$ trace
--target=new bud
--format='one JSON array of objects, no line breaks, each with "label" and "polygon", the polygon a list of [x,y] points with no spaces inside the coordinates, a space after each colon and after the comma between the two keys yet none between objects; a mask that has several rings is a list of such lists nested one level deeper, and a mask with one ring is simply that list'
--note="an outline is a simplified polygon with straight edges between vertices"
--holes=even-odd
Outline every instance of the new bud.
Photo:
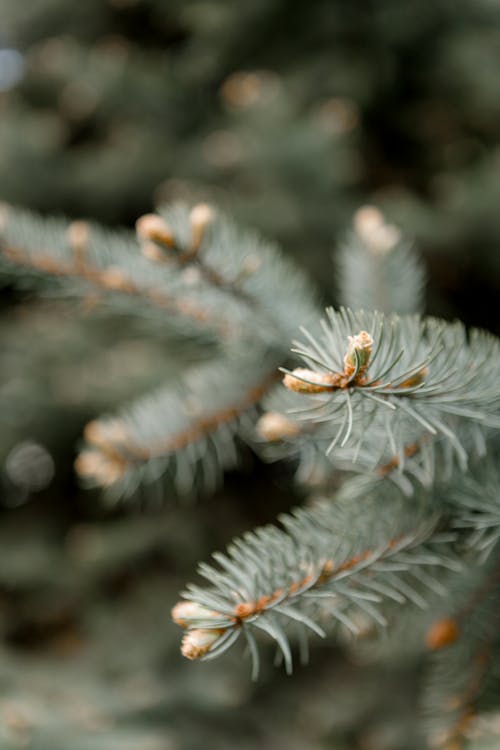
[{"label": "new bud", "polygon": [[295,437],[300,433],[300,427],[287,417],[277,412],[267,412],[261,416],[256,425],[256,431],[265,441],[272,442]]},{"label": "new bud", "polygon": [[287,373],[283,379],[283,384],[289,389],[296,392],[314,394],[329,391],[336,387],[339,387],[339,375],[332,373],[322,373],[302,368],[295,368],[291,374]]},{"label": "new bud", "polygon": [[359,369],[358,374],[362,374],[366,371],[373,348],[373,339],[371,335],[365,331],[362,331],[356,335],[348,337],[349,343],[347,351],[344,359],[345,369],[345,374],[348,378],[354,373],[357,365],[359,362]]},{"label": "new bud", "polygon": [[209,609],[196,602],[188,601],[181,601],[174,606],[171,612],[172,620],[181,627],[185,628],[189,627],[197,622],[213,619],[221,620],[221,613]]},{"label": "new bud", "polygon": [[127,442],[129,435],[124,423],[117,419],[111,420],[93,420],[86,425],[84,431],[84,438],[90,443],[102,449],[106,449],[111,445],[120,443],[122,444]]},{"label": "new bud", "polygon": [[109,487],[114,484],[122,478],[126,470],[126,463],[117,457],[111,456],[98,450],[86,450],[79,454],[75,461],[75,469],[80,476],[93,480],[102,487]]},{"label": "new bud", "polygon": [[224,629],[195,629],[187,632],[182,639],[181,651],[182,655],[191,660],[194,660],[202,657],[208,653],[210,649],[214,646],[225,631]]},{"label": "new bud", "polygon": [[398,228],[391,224],[387,224],[383,215],[375,206],[362,206],[356,213],[354,219],[354,225],[355,231],[371,252],[375,255],[383,256],[390,252],[401,240],[401,234]]},{"label": "new bud", "polygon": [[191,229],[191,247],[192,251],[197,251],[201,245],[206,229],[213,221],[215,213],[212,207],[207,204],[199,204],[194,206],[190,213],[189,218]]},{"label": "new bud", "polygon": [[147,214],[138,218],[136,222],[136,232],[140,241],[152,241],[168,247],[175,247],[175,239],[171,229],[165,220],[157,214]]},{"label": "new bud", "polygon": [[84,221],[78,220],[70,223],[68,226],[66,233],[67,238],[70,245],[74,250],[84,249],[87,245],[90,232],[88,223]]}]

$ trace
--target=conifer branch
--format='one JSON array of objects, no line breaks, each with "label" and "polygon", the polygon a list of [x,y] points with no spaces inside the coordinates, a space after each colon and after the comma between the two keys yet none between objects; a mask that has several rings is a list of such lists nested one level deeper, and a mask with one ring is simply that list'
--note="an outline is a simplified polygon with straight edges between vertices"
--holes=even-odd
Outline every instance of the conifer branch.
[{"label": "conifer branch", "polygon": [[[174,608],[173,617],[181,626],[189,628],[184,640],[183,653],[193,659],[190,631],[194,629],[198,640],[200,632],[217,630],[217,636],[203,652],[197,652],[196,658],[213,658],[227,649],[242,632],[253,645],[251,651],[255,653],[255,628],[266,631],[277,643],[283,655],[287,671],[291,671],[292,659],[287,628],[292,625],[324,636],[324,605],[328,604],[329,625],[342,624],[356,634],[358,630],[355,620],[356,612],[362,611],[373,622],[382,625],[386,622],[378,607],[385,597],[407,600],[424,607],[425,602],[415,584],[409,575],[413,566],[446,565],[450,563],[441,553],[421,545],[431,536],[436,520],[419,500],[415,499],[416,518],[409,527],[400,492],[386,483],[366,481],[349,484],[334,503],[321,503],[310,509],[297,511],[280,519],[284,529],[265,527],[234,541],[225,555],[215,553],[218,568],[202,564],[198,572],[212,583],[208,590],[192,584],[183,595],[188,601]],[[359,502],[363,497],[363,516],[359,516],[354,496]]]},{"label": "conifer branch", "polygon": [[425,280],[425,272],[422,263],[408,242],[403,239],[397,227],[387,223],[381,212],[373,206],[364,206],[357,211],[354,218],[354,231],[349,234],[335,256],[340,303],[352,309],[377,310],[384,313],[410,314],[422,311],[423,307]]},{"label": "conifer branch", "polygon": [[[474,330],[467,337],[463,326],[429,318],[384,316],[377,313],[353,312],[343,309],[338,312],[328,309],[319,334],[313,335],[303,328],[305,342],[297,343],[293,351],[301,355],[310,370],[298,369],[286,372],[284,383],[287,387],[305,395],[311,407],[309,413],[306,408],[300,418],[316,421],[331,421],[331,440],[328,451],[364,440],[366,423],[370,424],[372,442],[384,445],[390,443],[395,447],[394,454],[403,456],[405,445],[415,442],[415,429],[418,440],[440,436],[449,442],[461,467],[467,465],[467,452],[455,433],[457,425],[470,419],[484,427],[500,427],[500,389],[498,384],[500,373],[500,346],[498,341],[488,333]],[[353,349],[357,365],[352,374],[346,365],[346,342],[360,329],[362,333],[369,332],[374,344],[362,365],[358,348]],[[393,414],[390,419],[382,416],[390,409]],[[409,440],[408,430],[414,433],[413,439]]]},{"label": "conifer branch", "polygon": [[[69,282],[82,282],[85,286],[83,293],[88,293],[88,287],[96,288],[110,294],[117,294],[138,298],[143,306],[152,306],[165,313],[189,320],[198,327],[212,329],[222,340],[236,336],[236,332],[225,317],[214,314],[208,306],[201,305],[191,290],[167,283],[159,285],[156,272],[141,258],[133,235],[127,233],[105,232],[101,228],[81,222],[67,223],[52,219],[42,220],[33,214],[9,207],[4,223],[0,230],[0,256],[5,262],[4,271],[11,266],[19,268],[25,275],[27,271],[39,273],[42,279],[52,277]],[[75,239],[75,228],[79,224],[81,237]]]},{"label": "conifer branch", "polygon": [[[0,227],[0,258],[5,272],[15,276],[17,272],[26,284],[28,271],[41,280],[52,278],[64,282],[64,290],[87,295],[89,287],[109,292],[106,298],[115,303],[122,297],[131,299],[133,313],[143,318],[148,307],[159,308],[162,325],[182,324],[184,319],[196,327],[203,332],[213,332],[223,343],[260,338],[285,351],[287,340],[303,320],[310,321],[317,315],[316,295],[307,279],[272,246],[253,233],[242,231],[228,219],[214,214],[208,206],[199,205],[190,210],[182,204],[163,208],[160,214],[141,217],[136,225],[139,241],[128,232],[106,231],[96,225],[41,218],[34,214],[9,207]],[[164,312],[172,314],[165,319]]]},{"label": "conifer branch", "polygon": [[[290,460],[296,467],[296,480],[305,485],[328,488],[338,482],[338,471],[370,472],[396,483],[406,495],[411,494],[413,485],[410,476],[427,489],[435,483],[452,480],[457,468],[457,453],[446,436],[435,436],[421,430],[420,424],[412,420],[399,419],[399,424],[394,425],[393,412],[386,409],[373,409],[361,402],[358,415],[354,418],[349,442],[342,447],[338,440],[333,450],[327,451],[332,442],[332,432],[337,435],[344,422],[345,414],[326,412],[322,398],[317,395],[318,406],[304,406],[304,401],[313,404],[312,398],[277,385],[263,400],[264,414],[257,423],[255,448],[267,461]],[[493,430],[488,430],[479,422],[453,418],[455,438],[470,459],[483,458]]]},{"label": "conifer branch", "polygon": [[189,494],[198,489],[214,489],[223,471],[237,464],[239,440],[249,439],[251,432],[251,414],[263,396],[276,383],[276,371],[271,359],[261,357],[258,361],[214,362],[188,372],[180,384],[143,398],[137,403],[130,406],[117,416],[90,422],[83,433],[88,445],[78,456],[75,464],[77,472],[85,479],[108,489],[112,499],[133,494],[139,483],[152,483],[163,477],[166,485],[171,482],[178,493]]}]

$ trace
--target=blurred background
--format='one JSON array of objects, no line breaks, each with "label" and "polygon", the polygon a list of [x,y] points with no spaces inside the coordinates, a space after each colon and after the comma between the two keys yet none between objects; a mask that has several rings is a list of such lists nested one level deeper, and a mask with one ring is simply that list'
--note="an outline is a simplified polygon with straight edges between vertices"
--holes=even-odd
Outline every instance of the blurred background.
[{"label": "blurred background", "polygon": [[[317,281],[326,302],[335,302],[332,256],[359,205],[375,204],[417,244],[425,258],[429,276],[429,312],[499,332],[500,254],[500,2],[496,0],[435,0],[430,4],[399,0],[248,0],[236,3],[225,0],[0,0],[0,200],[43,212],[131,226],[138,216],[164,200],[210,201],[275,240]],[[414,736],[414,691],[418,683],[411,664],[356,665],[332,645],[321,645],[292,681],[269,667],[256,687],[250,683],[247,666],[234,655],[208,665],[190,665],[178,655],[178,630],[169,622],[169,610],[198,560],[242,530],[270,520],[291,504],[291,489],[279,468],[249,465],[247,477],[229,476],[224,490],[199,504],[138,513],[104,510],[98,496],[79,489],[71,472],[74,453],[85,421],[181,371],[190,352],[173,362],[158,342],[146,339],[130,324],[75,315],[70,303],[42,300],[6,284],[0,305],[1,518],[0,529],[0,747],[48,750],[178,750],[245,748],[404,750],[422,747]]]}]

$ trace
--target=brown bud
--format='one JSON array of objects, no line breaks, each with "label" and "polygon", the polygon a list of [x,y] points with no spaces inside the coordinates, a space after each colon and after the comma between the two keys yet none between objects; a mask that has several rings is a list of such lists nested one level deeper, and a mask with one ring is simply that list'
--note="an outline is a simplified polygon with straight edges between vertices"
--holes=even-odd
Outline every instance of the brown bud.
[{"label": "brown bud", "polygon": [[184,636],[182,641],[181,650],[182,655],[191,660],[194,660],[203,657],[216,643],[225,631],[224,629],[195,629],[187,632]]},{"label": "brown bud", "polygon": [[175,239],[171,229],[165,220],[157,214],[145,214],[137,219],[136,224],[136,232],[139,240],[150,240],[169,247],[175,247]]},{"label": "brown bud", "polygon": [[291,374],[287,373],[283,379],[283,384],[290,390],[301,393],[309,393],[311,394],[325,392],[340,387],[341,376],[337,373],[322,373],[302,368],[295,368]]},{"label": "brown bud", "polygon": [[195,205],[190,213],[189,217],[191,229],[191,247],[192,251],[198,250],[201,245],[206,229],[213,221],[215,214],[213,208],[207,204],[202,204]]},{"label": "brown bud", "polygon": [[286,416],[276,412],[267,412],[261,416],[256,425],[256,431],[262,438],[269,442],[277,441],[295,437],[300,433],[300,427]]},{"label": "brown bud", "polygon": [[438,650],[454,643],[458,638],[460,633],[457,622],[451,618],[444,618],[444,619],[434,622],[427,631],[426,636],[426,645],[429,650]]}]

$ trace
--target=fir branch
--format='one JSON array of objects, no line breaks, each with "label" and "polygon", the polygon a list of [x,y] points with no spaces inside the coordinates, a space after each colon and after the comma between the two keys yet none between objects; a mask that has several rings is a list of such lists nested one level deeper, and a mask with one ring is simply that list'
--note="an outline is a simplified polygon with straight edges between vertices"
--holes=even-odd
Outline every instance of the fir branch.
[{"label": "fir branch", "polygon": [[[188,602],[174,611],[174,617],[180,624],[196,631],[218,629],[218,636],[200,657],[209,658],[225,650],[231,632],[231,645],[241,632],[253,643],[255,629],[265,630],[277,643],[284,657],[287,671],[291,670],[292,658],[286,628],[292,625],[324,635],[323,623],[313,616],[325,612],[324,603],[329,602],[330,625],[339,623],[357,633],[356,612],[362,611],[373,622],[385,623],[378,607],[385,596],[411,601],[421,606],[426,603],[406,574],[413,566],[449,564],[445,557],[422,547],[422,543],[431,536],[436,519],[430,516],[422,497],[415,499],[415,516],[410,524],[400,492],[386,483],[365,480],[347,485],[335,503],[324,502],[280,519],[284,529],[265,527],[234,541],[225,555],[215,553],[218,568],[202,564],[198,572],[212,583],[208,590],[196,585],[190,585],[184,595]],[[180,617],[182,606],[193,607],[187,621]],[[363,504],[362,516],[352,495]],[[189,629],[183,644],[191,644]]]},{"label": "fir branch", "polygon": [[[411,442],[408,438],[408,426],[419,438],[440,436],[449,442],[461,467],[467,465],[467,452],[457,436],[457,425],[468,419],[484,427],[500,427],[499,404],[500,346],[498,340],[486,332],[474,330],[467,336],[463,326],[430,318],[386,316],[377,313],[353,312],[345,309],[335,312],[330,308],[317,336],[303,329],[306,342],[297,343],[293,351],[299,354],[311,370],[285,370],[284,384],[305,395],[311,405],[310,411],[304,410],[303,419],[331,422],[331,441],[329,450],[354,444],[369,422],[373,442],[384,445],[389,442],[396,446],[395,454],[403,455],[405,446]],[[360,329],[370,334],[375,343],[366,363],[360,368],[358,351],[353,351],[359,365],[352,375],[347,368],[346,342]],[[390,419],[381,416],[390,409],[393,414]]]},{"label": "fir branch", "polygon": [[74,242],[74,227],[76,222],[70,223],[54,219],[42,219],[33,213],[9,207],[4,223],[0,230],[0,257],[4,262],[4,272],[17,267],[22,273],[21,279],[26,283],[26,272],[33,272],[43,279],[50,277],[64,281],[69,292],[68,282],[83,284],[83,288],[75,291],[88,295],[89,287],[106,292],[108,301],[112,301],[115,294],[138,299],[142,307],[151,306],[180,319],[186,319],[202,329],[212,329],[220,339],[234,338],[237,332],[225,316],[220,315],[198,301],[198,295],[182,283],[172,284],[172,280],[162,274],[141,256],[136,240],[130,232],[107,232],[95,225],[77,222],[86,226],[86,236],[84,242]]},{"label": "fir branch", "polygon": [[220,340],[261,339],[281,348],[301,322],[312,320],[317,314],[316,295],[307,279],[272,246],[255,234],[243,231],[223,216],[215,216],[209,207],[199,205],[191,209],[179,204],[161,209],[161,215],[141,216],[137,228],[142,248],[130,232],[106,231],[96,225],[79,222],[69,224],[61,220],[43,219],[35,214],[8,207],[0,229],[0,255],[4,271],[14,276],[18,273],[25,284],[31,272],[39,279],[53,278],[63,283],[62,289],[77,294],[88,294],[89,287],[105,291],[110,302],[117,304],[120,298],[137,299],[141,304],[134,304],[132,311],[143,316],[148,306],[170,314],[163,324],[181,324],[184,319],[203,332],[214,332]]},{"label": "fir branch", "polygon": [[233,298],[244,304],[248,308],[256,315],[257,325],[265,329],[260,332],[272,337],[274,344],[276,335],[282,340],[293,336],[300,325],[306,325],[317,317],[317,294],[305,273],[294,267],[283,255],[278,248],[255,232],[240,229],[229,217],[216,213],[203,237],[203,243],[194,255],[190,250],[192,243],[192,217],[187,206],[180,204],[159,207],[159,214],[171,228],[181,255],[197,264],[200,269],[227,298]]},{"label": "fir branch", "polygon": [[340,303],[352,309],[376,310],[387,313],[410,314],[420,312],[423,308],[423,292],[425,285],[425,273],[423,265],[410,244],[404,240],[396,227],[387,223],[379,210],[371,206],[366,206],[359,209],[354,218],[354,231],[348,235],[335,257]]},{"label": "fir branch", "polygon": [[[325,411],[323,400],[316,396],[317,406],[304,406],[304,400],[312,403],[313,399],[277,385],[263,400],[264,413],[256,425],[255,449],[266,461],[290,460],[296,467],[296,479],[299,483],[315,487],[333,487],[338,481],[338,472],[374,473],[396,483],[406,495],[410,495],[413,487],[412,478],[428,489],[437,481],[441,483],[452,480],[457,468],[457,453],[446,436],[432,436],[424,432],[414,420],[401,418],[394,424],[393,412],[386,409],[375,409],[361,401],[359,415],[353,422],[349,443],[341,447],[338,442],[333,450],[327,451],[332,441],[332,433],[337,435],[345,420],[345,414],[340,408],[337,412]],[[456,439],[470,459],[484,457],[491,430],[486,430],[481,423],[453,418]]]},{"label": "fir branch", "polygon": [[276,371],[272,357],[262,355],[257,361],[242,358],[231,361],[214,362],[188,371],[182,383],[143,398],[117,416],[88,423],[84,436],[89,444],[76,459],[76,471],[85,479],[108,489],[111,500],[132,495],[140,484],[150,484],[163,478],[162,483],[167,486],[172,483],[177,493],[183,495],[190,494],[196,490],[213,490],[220,480],[222,471],[236,465],[238,456],[238,441],[250,435],[252,412],[262,397],[276,381]]}]

